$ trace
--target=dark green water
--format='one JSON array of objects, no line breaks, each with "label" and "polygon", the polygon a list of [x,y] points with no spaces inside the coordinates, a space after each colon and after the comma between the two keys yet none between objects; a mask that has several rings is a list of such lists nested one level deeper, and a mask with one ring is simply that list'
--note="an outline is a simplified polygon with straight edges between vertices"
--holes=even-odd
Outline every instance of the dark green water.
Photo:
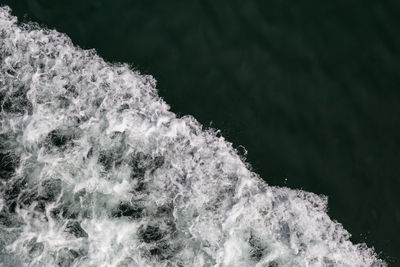
[{"label": "dark green water", "polygon": [[191,114],[205,125],[221,129],[223,135],[237,147],[242,144],[248,151],[247,157],[255,172],[259,173],[269,184],[302,189],[329,196],[329,214],[342,223],[353,236],[353,242],[365,242],[376,249],[391,266],[400,265],[400,84],[400,2],[395,0],[381,1],[356,1],[350,0],[324,1],[202,1],[89,1],[1,0],[0,4],[8,4],[13,10],[13,14],[68,34],[76,44],[84,48],[95,48],[106,60],[127,62],[143,73],[155,75],[161,96],[170,104],[173,111],[181,115]]}]

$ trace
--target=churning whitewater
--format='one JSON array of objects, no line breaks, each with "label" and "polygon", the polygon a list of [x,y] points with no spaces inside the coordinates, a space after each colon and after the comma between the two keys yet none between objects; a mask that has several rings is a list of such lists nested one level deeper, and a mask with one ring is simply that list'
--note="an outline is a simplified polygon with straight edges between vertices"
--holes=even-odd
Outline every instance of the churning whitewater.
[{"label": "churning whitewater", "polygon": [[31,24],[19,24],[8,8],[3,6],[0,10],[0,123],[1,127],[0,138],[1,181],[0,198],[0,262],[5,266],[275,266],[386,266],[366,244],[353,245],[349,240],[349,233],[337,222],[331,220],[326,213],[327,198],[307,192],[269,186],[251,171],[230,143],[213,130],[204,128],[191,116],[178,118],[157,94],[154,78],[134,72],[127,64],[113,64],[106,62],[92,50],[83,50],[74,46],[69,38],[63,34]]}]

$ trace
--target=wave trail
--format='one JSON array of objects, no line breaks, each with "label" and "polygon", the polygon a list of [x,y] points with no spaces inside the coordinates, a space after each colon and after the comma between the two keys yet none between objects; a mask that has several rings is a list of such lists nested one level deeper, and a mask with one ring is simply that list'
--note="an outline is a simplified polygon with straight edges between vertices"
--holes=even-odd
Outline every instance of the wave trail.
[{"label": "wave trail", "polygon": [[372,249],[363,244],[355,245],[349,241],[349,235],[340,224],[330,219],[326,212],[327,198],[307,192],[269,186],[255,174],[251,172],[232,146],[213,130],[205,129],[191,116],[178,118],[157,94],[154,78],[131,71],[128,65],[107,63],[92,50],[83,50],[74,46],[66,35],[31,24],[18,24],[7,6],[0,10],[0,164],[0,261],[7,266],[268,266],[385,266]]}]

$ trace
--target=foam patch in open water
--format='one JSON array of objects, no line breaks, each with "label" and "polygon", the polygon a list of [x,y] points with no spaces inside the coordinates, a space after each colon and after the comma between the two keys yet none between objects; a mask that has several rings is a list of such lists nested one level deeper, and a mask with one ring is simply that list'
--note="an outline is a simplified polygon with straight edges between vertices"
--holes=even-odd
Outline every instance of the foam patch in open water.
[{"label": "foam patch in open water", "polygon": [[327,214],[325,197],[302,191],[269,186],[248,168],[235,149],[214,130],[205,129],[191,116],[178,118],[157,94],[154,78],[132,71],[128,65],[107,63],[94,52],[75,47],[67,36],[53,30],[43,29],[36,25],[18,24],[6,6],[0,10],[0,164],[0,262],[5,266],[271,266],[384,266],[373,250],[362,244],[356,245],[349,242],[349,233],[337,222],[331,220]]}]

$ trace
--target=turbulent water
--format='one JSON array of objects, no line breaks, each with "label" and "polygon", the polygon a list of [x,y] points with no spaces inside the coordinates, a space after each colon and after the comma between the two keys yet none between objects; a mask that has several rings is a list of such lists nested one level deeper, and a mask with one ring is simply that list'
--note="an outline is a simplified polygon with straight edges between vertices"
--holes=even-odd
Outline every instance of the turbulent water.
[{"label": "turbulent water", "polygon": [[328,217],[325,197],[302,191],[269,186],[250,170],[244,160],[230,144],[214,130],[204,128],[191,116],[178,118],[157,94],[154,78],[134,72],[128,65],[107,63],[94,52],[75,47],[66,35],[31,24],[18,24],[8,8],[0,8],[0,126],[0,183],[0,262],[5,266],[275,266],[386,266],[366,244],[354,245],[349,240],[349,234],[341,225]]}]

